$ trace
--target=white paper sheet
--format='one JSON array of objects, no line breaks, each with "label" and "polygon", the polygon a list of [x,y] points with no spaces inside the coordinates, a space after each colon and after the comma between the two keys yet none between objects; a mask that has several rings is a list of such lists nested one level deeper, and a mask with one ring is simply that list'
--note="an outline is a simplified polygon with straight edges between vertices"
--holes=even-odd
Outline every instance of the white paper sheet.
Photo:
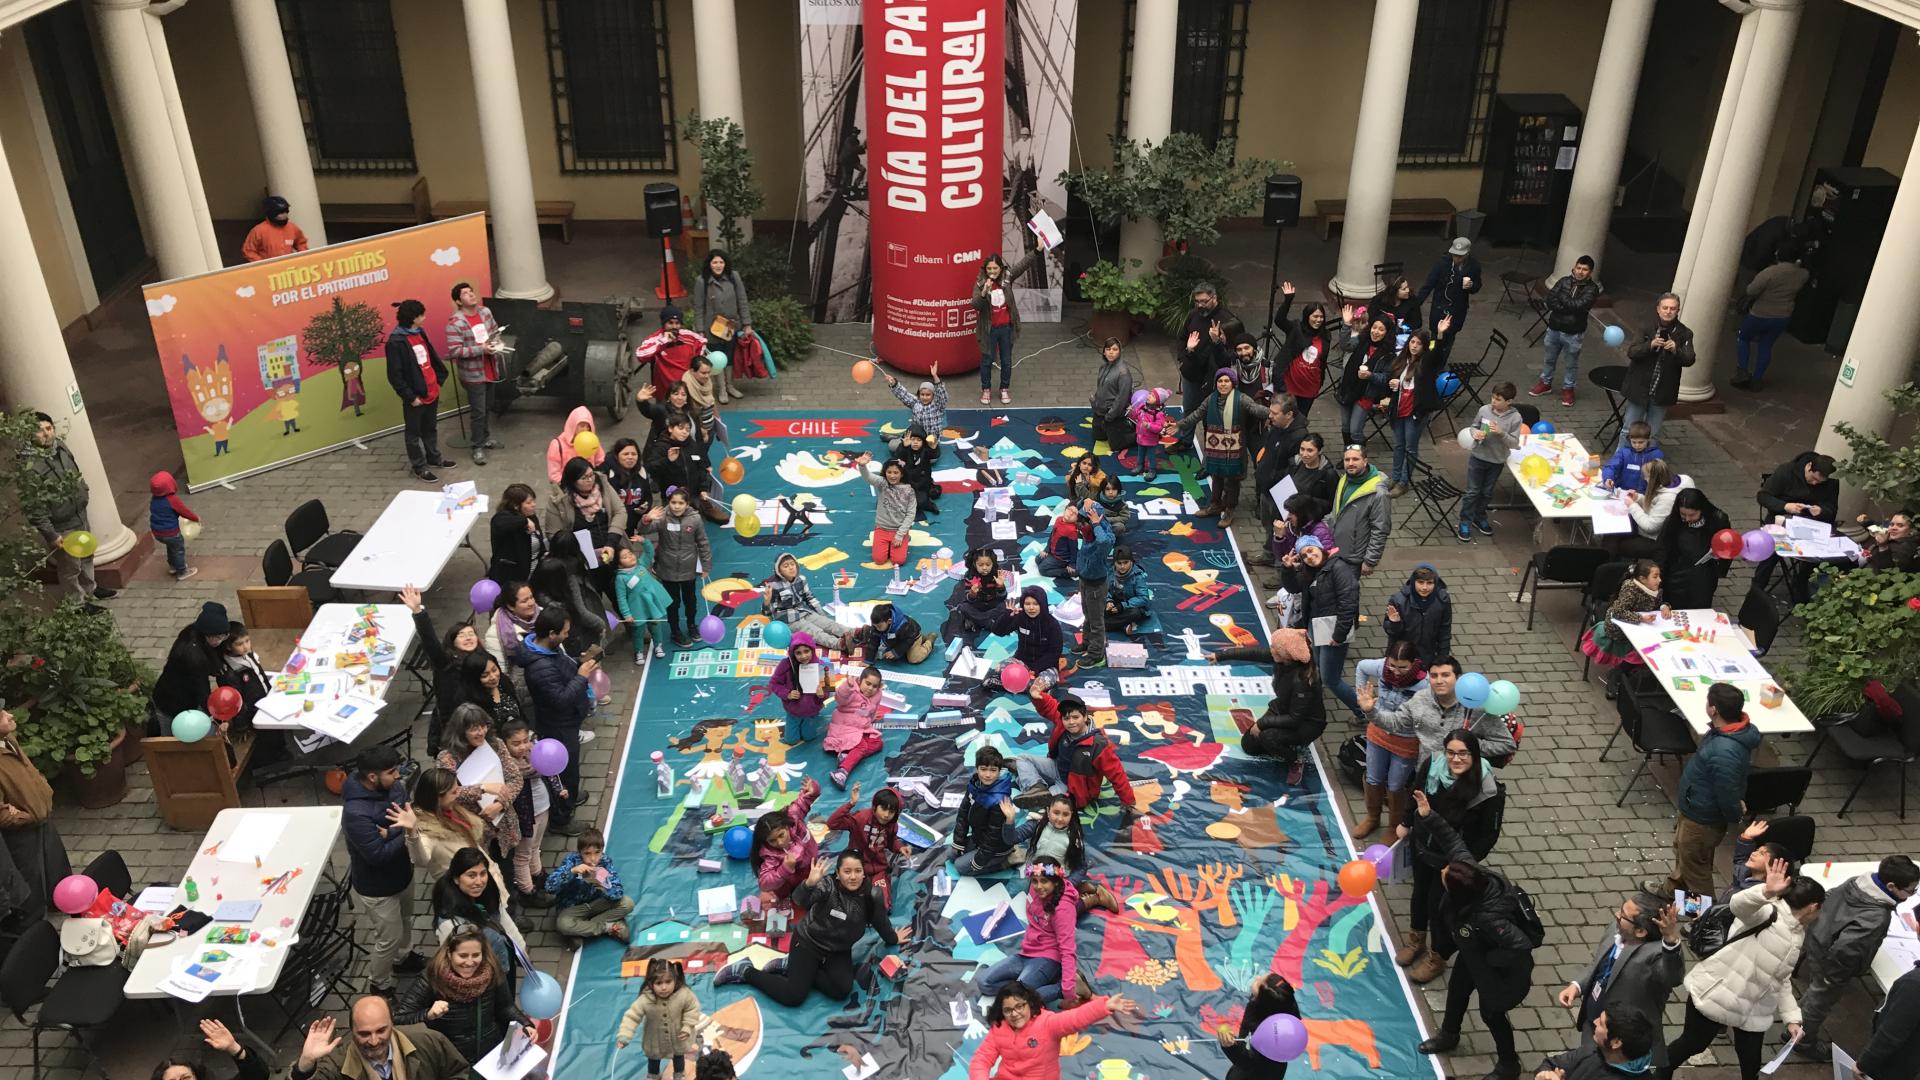
[{"label": "white paper sheet", "polygon": [[1760,1072],[1765,1075],[1771,1075],[1777,1072],[1787,1059],[1799,1041],[1799,1036],[1795,1035],[1787,1041],[1773,1059],[1761,1067]]},{"label": "white paper sheet", "polygon": [[[507,1037],[472,1066],[475,1072],[488,1080],[520,1080],[545,1061],[547,1054],[536,1044],[531,1042],[523,1035],[516,1035],[520,1030],[517,1024]],[[503,1061],[503,1055],[512,1055],[512,1061]]]},{"label": "white paper sheet", "polygon": [[1593,533],[1597,536],[1604,535],[1623,535],[1633,532],[1633,525],[1628,508],[1623,502],[1616,500],[1594,501],[1590,507]]},{"label": "white paper sheet", "polygon": [[813,694],[818,692],[822,683],[823,671],[822,666],[816,662],[799,666],[797,673],[798,687],[803,694]]},{"label": "white paper sheet", "polygon": [[178,889],[173,887],[149,886],[142,891],[135,900],[134,906],[143,911],[156,914],[164,914],[171,911],[177,904]]},{"label": "white paper sheet", "polygon": [[732,913],[739,910],[735,885],[729,884],[701,890],[697,893],[698,911],[703,918],[714,914]]},{"label": "white paper sheet", "polygon": [[[472,750],[457,771],[457,778],[462,785],[469,786],[504,782],[504,767],[497,753],[488,742]],[[491,818],[496,817],[499,809],[499,800],[490,794],[484,794],[479,801],[481,812]]]},{"label": "white paper sheet", "polygon": [[1786,534],[1789,539],[1803,541],[1811,540],[1816,541],[1825,539],[1831,535],[1832,529],[1828,523],[1813,519],[1801,517],[1788,517],[1785,523]]},{"label": "white paper sheet", "polygon": [[600,564],[597,551],[592,542],[591,533],[587,530],[574,530],[573,535],[584,556],[588,570],[597,569]]},{"label": "white paper sheet", "polygon": [[993,522],[990,528],[990,535],[992,539],[997,540],[1009,541],[1017,538],[1015,522],[1010,519],[1002,519]]},{"label": "white paper sheet", "polygon": [[1271,487],[1269,493],[1275,506],[1284,512],[1286,500],[1297,493],[1297,487],[1292,477],[1288,475],[1283,477]]},{"label": "white paper sheet", "polygon": [[1858,1067],[1856,1062],[1844,1049],[1837,1045],[1832,1045],[1832,1056],[1833,1076],[1834,1080],[1857,1080],[1858,1074]]},{"label": "white paper sheet", "polygon": [[282,815],[263,813],[248,813],[241,816],[230,835],[219,844],[218,861],[238,863],[255,863],[271,855],[285,830],[287,819]]},{"label": "white paper sheet", "polygon": [[871,1053],[863,1053],[859,1065],[847,1065],[842,1071],[846,1080],[867,1080],[879,1073],[880,1067]]},{"label": "white paper sheet", "polygon": [[353,743],[374,721],[385,704],[381,701],[355,692],[323,703],[310,712],[301,712],[298,721],[310,729],[345,743]]},{"label": "white paper sheet", "polygon": [[1042,248],[1050,251],[1063,243],[1063,235],[1057,224],[1046,211],[1042,210],[1037,213],[1027,224],[1038,240]]},{"label": "white paper sheet", "polygon": [[1320,616],[1310,620],[1310,640],[1312,645],[1319,646],[1331,645],[1337,628],[1338,616]]}]

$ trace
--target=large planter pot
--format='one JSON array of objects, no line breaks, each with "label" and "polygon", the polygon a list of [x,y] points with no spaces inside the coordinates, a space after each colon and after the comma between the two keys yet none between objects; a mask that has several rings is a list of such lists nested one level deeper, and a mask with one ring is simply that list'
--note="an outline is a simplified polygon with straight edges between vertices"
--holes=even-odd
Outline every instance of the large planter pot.
[{"label": "large planter pot", "polygon": [[1090,334],[1096,344],[1103,342],[1110,337],[1119,339],[1123,344],[1129,342],[1135,335],[1135,316],[1126,312],[1104,311],[1096,309],[1091,314],[1089,324]]},{"label": "large planter pot", "polygon": [[137,760],[140,753],[139,740],[126,731],[121,731],[110,745],[112,752],[106,762],[102,763],[91,776],[85,776],[77,766],[70,764],[66,767],[68,785],[76,801],[85,808],[98,809],[116,805],[124,800],[128,793],[127,772],[130,757]]}]

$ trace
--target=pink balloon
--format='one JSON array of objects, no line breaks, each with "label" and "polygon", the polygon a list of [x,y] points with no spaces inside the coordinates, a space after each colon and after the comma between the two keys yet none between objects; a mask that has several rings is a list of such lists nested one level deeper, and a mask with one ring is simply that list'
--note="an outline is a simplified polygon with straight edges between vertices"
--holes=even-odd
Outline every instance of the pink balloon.
[{"label": "pink balloon", "polygon": [[611,697],[610,679],[604,668],[596,668],[589,677],[589,684],[597,700]]},{"label": "pink balloon", "polygon": [[546,738],[535,743],[530,756],[535,771],[542,776],[553,777],[564,771],[570,761],[566,746],[556,739]]},{"label": "pink balloon", "polygon": [[87,910],[98,896],[100,891],[99,887],[90,877],[80,874],[74,874],[66,877],[56,884],[53,893],[54,905],[68,915],[77,915]]},{"label": "pink balloon", "polygon": [[1017,660],[1009,660],[1000,671],[1000,682],[1008,692],[1017,693],[1025,692],[1032,682],[1032,674],[1025,664]]}]

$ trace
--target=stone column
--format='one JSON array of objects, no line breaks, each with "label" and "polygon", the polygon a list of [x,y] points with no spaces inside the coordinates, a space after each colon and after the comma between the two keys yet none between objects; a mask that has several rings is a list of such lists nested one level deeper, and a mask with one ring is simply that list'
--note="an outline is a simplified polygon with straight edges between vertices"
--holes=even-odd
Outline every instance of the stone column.
[{"label": "stone column", "polygon": [[1604,251],[1654,7],[1654,0],[1614,0],[1609,12],[1584,121],[1557,257],[1548,276],[1549,280],[1568,271],[1579,256],[1590,255],[1604,267]]},{"label": "stone column", "polygon": [[34,244],[6,157],[4,146],[0,146],[0,250],[20,255],[0,279],[0,325],[8,329],[0,338],[0,397],[14,407],[36,409],[53,416],[90,489],[89,529],[97,538],[96,563],[107,563],[131,550],[136,537],[118,517],[111,487],[84,407],[77,412],[70,402],[77,399],[77,385],[59,322],[38,261],[33,258]]},{"label": "stone column", "polygon": [[148,27],[145,0],[92,0],[100,49],[105,60],[107,82],[115,98],[120,138],[135,202],[162,279],[190,276],[211,269],[190,192]]},{"label": "stone column", "polygon": [[[1137,0],[1134,19],[1127,112],[1127,137],[1134,142],[1159,144],[1171,134],[1173,90],[1178,28],[1178,0]],[[1133,258],[1141,261],[1140,273],[1151,273],[1162,252],[1164,240],[1155,221],[1130,221],[1123,222],[1119,256],[1124,269]]]},{"label": "stone column", "polygon": [[[693,5],[694,46],[699,110],[702,119],[729,119],[745,128],[744,98],[737,40],[738,34],[734,0],[701,0]],[[716,212],[708,208],[709,233],[717,241],[720,219]],[[752,220],[748,218],[738,222],[744,238],[752,238]]]},{"label": "stone column", "polygon": [[291,220],[305,233],[312,248],[328,244],[313,167],[275,0],[232,0],[233,17],[270,192],[289,200]]},{"label": "stone column", "polygon": [[[1908,380],[1916,355],[1916,343],[1920,341],[1920,305],[1913,304],[1911,283],[1920,277],[1920,245],[1908,242],[1882,242],[1860,306],[1876,315],[1856,321],[1817,438],[1818,451],[1845,459],[1851,451],[1832,426],[1843,420],[1862,430],[1890,436],[1894,413],[1883,392]],[[1887,225],[1886,237],[1920,237],[1920,184],[1903,184],[1895,199]],[[1920,177],[1920,132],[1916,135],[1903,176]],[[1843,487],[1842,512],[1847,515],[1858,514],[1861,497],[1849,487]]]},{"label": "stone column", "polygon": [[1750,219],[1804,0],[1760,0],[1750,18],[1758,21],[1739,101],[1710,199],[1710,211],[1688,285],[1691,297],[1682,317],[1695,333],[1696,363],[1683,371],[1679,395],[1681,402],[1700,402],[1714,395],[1713,374],[1717,357],[1731,348],[1730,301],[1742,243],[1750,225]]},{"label": "stone column", "polygon": [[1726,77],[1715,121],[1675,274],[1673,291],[1685,299],[1712,201],[1707,195],[1714,190],[1728,137],[1737,109],[1759,19],[1742,16],[1734,50]]},{"label": "stone column", "polygon": [[156,73],[170,125],[183,183],[194,215],[194,224],[208,269],[219,269],[225,265],[213,228],[213,222],[177,83],[163,24],[159,16],[162,12],[157,7],[148,9],[145,25]]},{"label": "stone column", "polygon": [[496,296],[543,301],[554,296],[553,287],[547,282],[535,208],[535,200],[506,0],[462,0],[467,38],[475,84],[475,100],[488,193],[494,255],[498,270],[494,292]]},{"label": "stone column", "polygon": [[1377,289],[1373,267],[1384,259],[1418,11],[1418,0],[1376,0],[1346,195],[1346,213],[1333,291],[1345,297],[1371,297]]}]

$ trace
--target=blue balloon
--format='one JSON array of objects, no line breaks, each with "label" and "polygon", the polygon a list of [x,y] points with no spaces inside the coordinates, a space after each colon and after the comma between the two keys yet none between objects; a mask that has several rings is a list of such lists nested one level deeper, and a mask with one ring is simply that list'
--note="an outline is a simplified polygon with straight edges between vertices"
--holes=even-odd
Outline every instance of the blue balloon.
[{"label": "blue balloon", "polygon": [[762,645],[767,648],[784,650],[789,647],[792,636],[791,628],[787,624],[780,622],[770,622],[761,633]]},{"label": "blue balloon", "polygon": [[723,837],[723,846],[728,855],[733,859],[744,860],[750,856],[752,844],[752,831],[744,826],[733,826],[726,831]]},{"label": "blue balloon", "polygon": [[203,711],[190,709],[183,711],[175,716],[171,725],[171,735],[181,742],[190,743],[197,742],[209,734],[212,727],[211,717]]},{"label": "blue balloon", "polygon": [[1603,332],[1603,339],[1606,345],[1616,348],[1624,344],[1626,337],[1624,329],[1616,325],[1608,325]]},{"label": "blue balloon", "polygon": [[1456,686],[1456,696],[1461,703],[1470,709],[1479,709],[1485,706],[1490,692],[1490,682],[1482,673],[1470,672],[1459,676]]},{"label": "blue balloon", "polygon": [[560,1013],[563,1002],[563,992],[557,980],[543,972],[536,970],[529,970],[521,985],[519,996],[520,1005],[527,1016],[534,1019],[552,1019]]},{"label": "blue balloon", "polygon": [[1535,435],[1549,435],[1555,433],[1556,429],[1554,425],[1548,421],[1543,420],[1535,423],[1531,429],[1531,433]]},{"label": "blue balloon", "polygon": [[1459,376],[1452,372],[1443,372],[1436,378],[1436,387],[1442,395],[1450,396],[1458,392],[1461,386]]},{"label": "blue balloon", "polygon": [[716,371],[724,370],[728,365],[729,359],[726,353],[716,349],[709,351],[706,355]]}]

